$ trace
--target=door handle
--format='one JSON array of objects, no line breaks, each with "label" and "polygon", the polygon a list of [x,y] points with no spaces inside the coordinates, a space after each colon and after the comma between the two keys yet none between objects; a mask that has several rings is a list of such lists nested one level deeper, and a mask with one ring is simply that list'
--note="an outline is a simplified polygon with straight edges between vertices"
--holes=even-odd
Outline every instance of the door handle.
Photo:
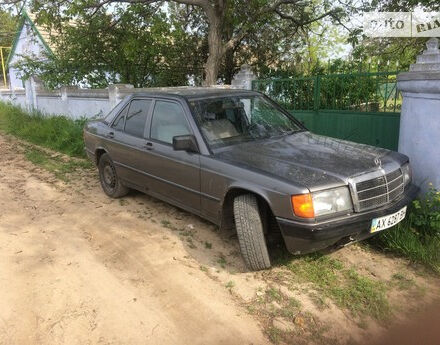
[{"label": "door handle", "polygon": [[153,148],[153,143],[151,142],[146,142],[144,145],[144,147],[148,150],[152,150]]},{"label": "door handle", "polygon": [[110,132],[106,134],[106,137],[109,138],[114,138],[114,132]]}]

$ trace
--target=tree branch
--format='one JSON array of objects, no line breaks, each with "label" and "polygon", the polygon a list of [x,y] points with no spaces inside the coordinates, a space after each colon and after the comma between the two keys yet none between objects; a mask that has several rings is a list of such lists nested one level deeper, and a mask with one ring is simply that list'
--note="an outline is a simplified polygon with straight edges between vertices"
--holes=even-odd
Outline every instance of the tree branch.
[{"label": "tree branch", "polygon": [[306,21],[302,22],[290,15],[283,13],[278,9],[275,9],[274,12],[283,19],[290,20],[296,24],[298,26],[304,26],[312,23],[324,18],[328,16],[332,16],[337,12],[334,10],[328,11],[317,17],[310,19]]}]

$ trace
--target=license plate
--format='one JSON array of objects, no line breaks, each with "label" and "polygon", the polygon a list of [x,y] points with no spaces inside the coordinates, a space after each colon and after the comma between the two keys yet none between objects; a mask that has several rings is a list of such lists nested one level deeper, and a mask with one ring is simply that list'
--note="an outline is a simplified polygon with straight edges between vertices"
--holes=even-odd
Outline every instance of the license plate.
[{"label": "license plate", "polygon": [[405,218],[407,208],[405,205],[405,207],[401,209],[395,213],[382,217],[373,219],[372,222],[370,230],[371,234],[372,233],[384,230],[393,226],[397,224]]}]

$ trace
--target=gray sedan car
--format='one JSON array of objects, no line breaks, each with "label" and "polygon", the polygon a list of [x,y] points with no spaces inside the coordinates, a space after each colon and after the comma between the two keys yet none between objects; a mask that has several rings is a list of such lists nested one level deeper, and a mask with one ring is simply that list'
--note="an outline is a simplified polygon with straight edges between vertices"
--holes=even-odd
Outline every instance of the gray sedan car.
[{"label": "gray sedan car", "polygon": [[107,195],[115,198],[124,196],[131,188],[141,191],[202,217],[224,228],[236,229],[243,258],[250,269],[257,270],[271,267],[267,238],[280,232],[288,250],[294,254],[306,253],[334,246],[342,246],[367,238],[400,222],[405,216],[407,205],[417,193],[417,188],[411,184],[411,170],[407,156],[388,150],[317,135],[310,132],[288,112],[262,94],[250,91],[212,88],[168,88],[128,96],[103,119],[91,121],[85,126],[84,135],[87,154],[98,166],[102,188]]}]

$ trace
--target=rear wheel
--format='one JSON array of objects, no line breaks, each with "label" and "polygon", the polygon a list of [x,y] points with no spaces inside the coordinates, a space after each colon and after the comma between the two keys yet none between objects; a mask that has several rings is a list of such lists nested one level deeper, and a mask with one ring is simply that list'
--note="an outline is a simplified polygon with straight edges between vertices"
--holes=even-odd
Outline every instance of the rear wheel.
[{"label": "rear wheel", "polygon": [[117,175],[115,167],[113,162],[108,154],[104,153],[99,160],[98,166],[101,185],[105,193],[110,197],[114,198],[118,198],[124,196],[128,193],[129,189],[121,183],[120,179]]},{"label": "rear wheel", "polygon": [[263,223],[256,196],[252,194],[243,194],[234,198],[234,215],[238,238],[242,255],[247,266],[254,271],[270,268],[271,265],[264,234]]}]

